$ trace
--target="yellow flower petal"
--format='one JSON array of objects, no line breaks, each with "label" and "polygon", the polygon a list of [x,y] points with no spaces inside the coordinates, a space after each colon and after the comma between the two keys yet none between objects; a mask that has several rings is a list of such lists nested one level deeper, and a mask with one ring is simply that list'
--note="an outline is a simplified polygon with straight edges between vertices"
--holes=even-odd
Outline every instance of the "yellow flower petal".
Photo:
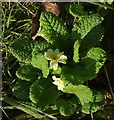
[{"label": "yellow flower petal", "polygon": [[65,64],[66,64],[67,56],[63,55],[61,55],[58,60],[58,62]]},{"label": "yellow flower petal", "polygon": [[56,76],[55,75],[53,76],[52,77],[53,80],[57,80]]},{"label": "yellow flower petal", "polygon": [[53,50],[52,49],[48,49],[46,53],[45,51],[45,55],[44,53],[46,59],[48,60],[52,60],[53,58]]},{"label": "yellow flower petal", "polygon": [[59,90],[63,91],[64,86],[65,87],[63,82],[60,78],[56,78],[56,76],[52,76],[52,79],[55,81],[52,83],[58,87],[58,91]]},{"label": "yellow flower petal", "polygon": [[53,55],[53,50],[52,49],[48,49],[47,52],[49,55]]},{"label": "yellow flower petal", "polygon": [[47,60],[51,60],[51,57],[47,54],[49,53],[45,52],[44,55]]},{"label": "yellow flower petal", "polygon": [[58,55],[59,53],[59,49],[56,49],[54,52],[55,55]]},{"label": "yellow flower petal", "polygon": [[50,64],[50,69],[52,69],[57,70],[58,66],[58,62],[56,61],[51,61]]}]

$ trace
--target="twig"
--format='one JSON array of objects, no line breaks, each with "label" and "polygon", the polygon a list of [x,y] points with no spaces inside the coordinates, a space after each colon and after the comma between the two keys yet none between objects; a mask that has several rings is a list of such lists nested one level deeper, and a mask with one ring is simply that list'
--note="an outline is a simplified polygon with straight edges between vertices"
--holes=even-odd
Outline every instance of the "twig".
[{"label": "twig", "polygon": [[12,36],[11,34],[6,37],[3,39],[7,39]]},{"label": "twig", "polygon": [[1,105],[0,108],[6,116],[8,118],[9,120],[9,118],[5,111],[3,110],[5,109],[2,109]]},{"label": "twig", "polygon": [[108,5],[95,2],[93,2],[87,1],[87,2],[95,5],[99,5],[99,6],[113,10],[114,10],[114,8]]},{"label": "twig", "polygon": [[92,111],[91,114],[91,119],[94,120]]},{"label": "twig", "polygon": [[109,86],[112,96],[114,102],[114,96],[112,88],[110,82],[109,77],[105,66],[104,64],[104,68],[106,76]]}]

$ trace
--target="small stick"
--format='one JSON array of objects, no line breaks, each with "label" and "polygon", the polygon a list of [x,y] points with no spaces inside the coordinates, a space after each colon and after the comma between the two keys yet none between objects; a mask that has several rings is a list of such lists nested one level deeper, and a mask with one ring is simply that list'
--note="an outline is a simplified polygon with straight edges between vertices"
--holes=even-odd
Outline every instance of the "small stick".
[{"label": "small stick", "polygon": [[5,109],[2,109],[1,105],[0,108],[6,116],[8,118],[9,120],[9,118],[5,111],[3,110]]},{"label": "small stick", "polygon": [[94,120],[92,111],[91,114],[91,119]]},{"label": "small stick", "polygon": [[7,39],[12,36],[11,34],[6,37],[3,39]]},{"label": "small stick", "polygon": [[108,5],[102,4],[100,3],[87,1],[87,2],[95,5],[99,5],[99,6],[113,10],[114,10],[114,8]]}]

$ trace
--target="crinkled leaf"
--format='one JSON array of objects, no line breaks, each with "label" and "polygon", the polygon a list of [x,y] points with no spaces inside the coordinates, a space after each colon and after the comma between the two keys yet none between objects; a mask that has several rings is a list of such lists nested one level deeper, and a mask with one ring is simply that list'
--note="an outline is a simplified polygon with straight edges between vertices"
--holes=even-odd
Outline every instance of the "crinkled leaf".
[{"label": "crinkled leaf", "polygon": [[31,65],[23,65],[23,66],[19,68],[16,72],[17,77],[23,80],[30,81],[30,82],[34,82],[38,77],[38,75],[37,75],[39,71],[37,70],[39,69],[35,68]]},{"label": "crinkled leaf", "polygon": [[74,44],[74,52],[73,59],[75,62],[79,62],[79,49],[80,45],[79,40],[76,40]]},{"label": "crinkled leaf", "polygon": [[75,23],[73,27],[72,32],[71,34],[72,38],[73,41],[80,40],[81,45],[81,49],[83,50],[88,49],[92,47],[93,47],[100,42],[102,37],[103,37],[103,33],[104,31],[101,25],[99,25],[103,20],[104,19],[97,14],[93,14],[93,15],[83,17],[82,19],[79,23]]},{"label": "crinkled leaf", "polygon": [[67,30],[66,26],[64,26],[62,22],[59,17],[58,17],[51,13],[47,12],[48,13],[44,12],[41,14],[40,21],[40,25],[42,37],[44,37],[48,42],[53,43],[54,41],[59,39],[60,37],[61,39],[66,37],[68,33]]},{"label": "crinkled leaf", "polygon": [[29,98],[29,94],[31,83],[26,81],[20,80],[19,79],[13,87],[12,90],[14,95],[19,99],[25,101],[29,101],[30,99]]},{"label": "crinkled leaf", "polygon": [[45,41],[41,42],[37,42],[37,40],[34,44],[34,48],[32,52],[32,56],[38,55],[36,54],[39,53],[44,53],[46,51],[48,51],[46,50],[50,48],[50,44]]},{"label": "crinkled leaf", "polygon": [[87,114],[90,114],[92,112],[96,112],[99,108],[105,104],[105,100],[103,95],[98,91],[93,91],[93,95],[94,93],[93,97],[93,101],[90,102],[83,105],[82,106],[81,111]]},{"label": "crinkled leaf", "polygon": [[[63,116],[68,116],[72,114],[75,112],[75,109],[76,109],[76,98],[75,101],[74,101],[74,99],[71,99],[71,100],[66,100],[66,99],[63,99],[61,98],[57,100],[56,105],[57,105],[57,107],[59,110],[62,116],[63,115]],[[75,103],[74,102],[75,102]]]},{"label": "crinkled leaf", "polygon": [[104,29],[100,24],[92,28],[90,32],[85,36],[81,43],[81,48],[80,46],[81,50],[89,49],[93,47],[101,41],[103,37],[104,33]]},{"label": "crinkled leaf", "polygon": [[82,58],[80,62],[82,66],[84,66],[91,74],[92,75],[93,73],[93,76],[96,76],[99,71],[99,69],[103,66],[105,62],[107,57],[106,56],[106,52],[103,50],[99,48],[91,48],[86,54],[86,56]]},{"label": "crinkled leaf", "polygon": [[53,14],[48,12],[46,13],[47,12],[42,12],[40,19],[40,27],[39,31],[41,36],[47,40],[47,42],[48,42],[55,45],[56,47],[62,50],[68,49],[70,48],[67,48],[71,46],[68,46],[70,42],[69,39],[70,34],[69,33],[67,30],[67,28],[63,23],[60,18]]},{"label": "crinkled leaf", "polygon": [[10,46],[10,50],[13,55],[20,61],[22,62],[29,63],[31,62],[32,54],[32,44],[30,39],[22,39],[14,41],[14,43]]},{"label": "crinkled leaf", "polygon": [[48,105],[53,104],[60,95],[60,93],[57,89],[52,83],[52,79],[48,78],[48,79],[41,78],[43,79],[39,79],[34,83],[33,83],[30,89],[30,98],[32,101],[32,102],[36,103],[41,106],[44,107]]},{"label": "crinkled leaf", "polygon": [[103,21],[103,18],[101,17],[97,14],[93,14],[89,16],[85,16],[79,23],[75,23],[72,30],[72,34],[71,34],[73,38],[77,40],[77,37],[79,40],[79,38],[83,39],[90,31],[90,30],[99,24]]},{"label": "crinkled leaf", "polygon": [[97,69],[96,72],[98,73],[99,70],[103,65],[106,60],[107,56],[106,58],[106,53],[103,49],[97,48],[92,48],[92,50],[91,48],[87,54],[87,58],[88,57],[96,61],[97,62],[96,65]]},{"label": "crinkled leaf", "polygon": [[86,86],[82,85],[77,85],[77,86],[70,84],[64,88],[63,92],[67,93],[74,94],[78,97],[82,105],[86,104],[84,103],[89,103],[91,100],[92,102],[93,96],[92,97],[93,93],[92,93],[91,89]]}]

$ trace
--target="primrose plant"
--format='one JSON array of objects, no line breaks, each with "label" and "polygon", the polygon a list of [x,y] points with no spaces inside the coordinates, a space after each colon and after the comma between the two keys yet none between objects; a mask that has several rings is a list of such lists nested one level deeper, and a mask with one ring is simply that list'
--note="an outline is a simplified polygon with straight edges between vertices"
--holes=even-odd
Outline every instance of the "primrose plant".
[{"label": "primrose plant", "polygon": [[79,22],[74,22],[72,30],[70,32],[67,30],[67,26],[63,23],[61,19],[53,14],[48,12],[42,12],[40,19],[40,27],[37,33],[34,38],[39,35],[43,37],[45,41],[39,42],[35,40],[34,41],[27,37],[21,39],[15,40],[12,44],[10,48],[11,53],[20,61],[20,66],[16,73],[17,77],[19,78],[15,85],[14,85],[12,90],[14,95],[20,100],[24,102],[30,102],[36,105],[44,110],[48,109],[51,106],[56,106],[55,110],[60,111],[61,115],[66,116],[71,115],[77,111],[80,111],[84,113],[89,114],[92,112],[96,112],[100,107],[104,105],[104,98],[102,94],[98,91],[91,89],[86,85],[84,83],[89,80],[96,78],[100,68],[103,66],[106,59],[106,55],[105,51],[98,47],[97,46],[102,39],[103,38],[104,30],[101,24],[104,19],[97,14],[87,15],[83,16]]}]

